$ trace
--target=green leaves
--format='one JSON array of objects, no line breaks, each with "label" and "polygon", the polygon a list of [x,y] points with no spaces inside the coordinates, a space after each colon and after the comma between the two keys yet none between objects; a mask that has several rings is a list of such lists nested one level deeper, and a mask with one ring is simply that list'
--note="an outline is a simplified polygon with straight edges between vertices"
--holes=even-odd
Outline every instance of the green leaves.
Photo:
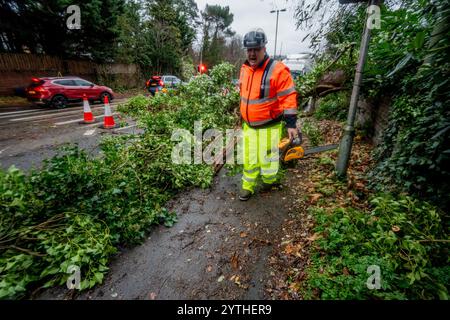
[{"label": "green leaves", "polygon": [[425,40],[426,36],[426,32],[425,31],[421,31],[417,33],[415,39],[414,37],[413,45],[415,49],[421,49],[423,47]]},{"label": "green leaves", "polygon": [[311,146],[316,146],[322,143],[323,139],[323,138],[319,129],[316,122],[310,119],[305,119],[302,125],[302,130],[306,136],[308,136]]},{"label": "green leaves", "polygon": [[118,60],[139,65],[147,78],[153,75],[152,72],[177,73],[181,72],[183,55],[188,51],[195,39],[196,20],[198,13],[197,6],[193,0],[172,0],[170,1],[151,1],[141,2],[125,1],[124,6],[124,13],[119,16],[117,23],[119,34],[117,41],[116,54]]},{"label": "green leaves", "polygon": [[413,57],[414,56],[410,53],[407,53],[405,57],[399,61],[395,68],[385,76],[387,77],[391,77],[396,73],[404,68],[409,62]]},{"label": "green leaves", "polygon": [[[316,232],[327,235],[317,241],[317,247],[313,249],[311,265],[307,269],[306,296],[311,298],[314,290],[319,290],[321,299],[369,299],[373,298],[392,299],[433,299],[448,297],[448,278],[445,274],[449,269],[446,258],[448,247],[445,242],[433,241],[437,239],[445,239],[446,234],[441,222],[441,212],[429,204],[407,196],[394,197],[387,194],[381,194],[371,200],[372,210],[368,212],[347,208],[336,209],[331,213],[319,208],[311,208],[310,212],[315,215],[317,222]],[[369,275],[366,270],[370,265],[379,265],[381,273],[381,290],[369,290],[366,285]]]},{"label": "green leaves", "polygon": [[344,121],[346,119],[348,111],[350,99],[349,92],[347,91],[343,91],[331,94],[330,94],[319,100],[318,103],[319,105],[314,113],[314,117],[319,120],[327,119],[332,120]]}]

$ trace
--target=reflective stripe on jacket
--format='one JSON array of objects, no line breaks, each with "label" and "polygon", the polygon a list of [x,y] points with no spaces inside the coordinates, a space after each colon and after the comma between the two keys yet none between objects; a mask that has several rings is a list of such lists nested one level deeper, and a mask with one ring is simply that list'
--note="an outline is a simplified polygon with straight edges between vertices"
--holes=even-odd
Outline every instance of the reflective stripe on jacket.
[{"label": "reflective stripe on jacket", "polygon": [[241,67],[240,78],[240,93],[241,97],[240,110],[242,118],[252,127],[258,127],[281,120],[283,116],[293,115],[297,115],[297,95],[294,83],[291,76],[289,68],[281,62],[276,61],[266,56],[264,61],[254,70],[247,62]]}]

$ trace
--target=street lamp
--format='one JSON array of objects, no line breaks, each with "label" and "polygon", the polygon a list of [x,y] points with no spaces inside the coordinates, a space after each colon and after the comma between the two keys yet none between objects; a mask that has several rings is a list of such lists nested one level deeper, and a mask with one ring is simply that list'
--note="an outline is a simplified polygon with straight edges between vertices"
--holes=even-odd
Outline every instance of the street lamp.
[{"label": "street lamp", "polygon": [[278,24],[279,12],[285,12],[286,10],[287,9],[282,9],[280,10],[273,10],[269,12],[271,13],[275,13],[275,12],[277,13],[276,24],[276,28],[275,41],[274,58],[276,57],[276,52],[277,40]]},{"label": "street lamp", "polygon": [[[361,40],[360,50],[358,62],[356,69],[350,103],[348,114],[347,123],[343,130],[343,133],[340,144],[338,157],[336,163],[336,169],[338,177],[346,177],[348,166],[351,155],[351,151],[353,142],[353,137],[355,132],[354,125],[357,109],[359,94],[363,76],[363,72],[369,46],[370,38],[370,29],[365,22],[363,34]],[[368,2],[363,0],[338,0],[341,4],[361,2]],[[380,0],[371,0],[367,3],[370,6],[379,4]]]}]

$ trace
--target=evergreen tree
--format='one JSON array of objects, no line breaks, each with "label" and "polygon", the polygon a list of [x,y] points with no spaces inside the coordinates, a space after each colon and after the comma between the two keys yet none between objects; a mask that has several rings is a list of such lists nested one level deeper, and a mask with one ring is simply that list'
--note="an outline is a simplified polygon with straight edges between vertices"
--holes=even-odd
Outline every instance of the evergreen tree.
[{"label": "evergreen tree", "polygon": [[225,55],[227,38],[233,37],[234,33],[231,29],[230,26],[233,21],[233,16],[228,6],[223,7],[219,5],[206,5],[205,9],[202,13],[203,31],[203,39],[202,43],[203,59],[210,66],[215,65],[225,60],[224,55]]},{"label": "evergreen tree", "polygon": [[0,32],[2,44],[0,51],[42,53],[59,56],[63,58],[86,57],[96,61],[112,61],[115,51],[113,44],[119,33],[117,20],[123,11],[124,0],[92,0],[79,3],[81,19],[81,29],[70,30],[65,23],[70,16],[66,10],[74,2],[70,0],[0,0]]}]

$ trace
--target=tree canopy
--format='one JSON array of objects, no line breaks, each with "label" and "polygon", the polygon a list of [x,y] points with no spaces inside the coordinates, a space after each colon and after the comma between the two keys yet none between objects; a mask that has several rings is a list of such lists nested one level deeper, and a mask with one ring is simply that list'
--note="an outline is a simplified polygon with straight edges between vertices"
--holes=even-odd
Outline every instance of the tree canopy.
[{"label": "tree canopy", "polygon": [[0,52],[32,53],[54,55],[64,59],[77,58],[88,59],[96,62],[107,63],[117,62],[138,64],[146,76],[155,73],[183,73],[183,61],[188,61],[191,66],[194,61],[201,58],[194,53],[193,44],[201,32],[201,53],[209,68],[223,61],[229,61],[237,65],[243,57],[240,40],[230,28],[234,18],[228,6],[208,5],[200,12],[195,0],[98,0],[86,1],[79,4],[81,29],[69,29],[66,24],[73,15],[66,10],[73,3],[68,0],[9,1],[0,0]]},{"label": "tree canopy", "polygon": [[57,0],[47,1],[41,0],[35,1],[28,0],[18,1],[14,0],[10,1],[2,0],[0,4],[0,11],[2,18],[0,22],[0,32],[2,45],[0,51],[42,53],[64,57],[85,57],[97,61],[110,61],[114,58],[115,52],[113,44],[119,33],[118,26],[118,18],[123,13],[125,0],[95,0],[79,4],[81,19],[81,29],[69,29],[66,24],[67,20],[70,16],[66,11],[73,2],[66,0]]},{"label": "tree canopy", "polygon": [[224,55],[227,45],[227,39],[231,38],[235,33],[230,27],[233,21],[234,16],[230,11],[229,5],[224,7],[218,5],[206,5],[205,9],[202,13],[202,32],[203,30],[202,48],[203,60],[207,62],[210,65],[215,65],[224,60]]}]

